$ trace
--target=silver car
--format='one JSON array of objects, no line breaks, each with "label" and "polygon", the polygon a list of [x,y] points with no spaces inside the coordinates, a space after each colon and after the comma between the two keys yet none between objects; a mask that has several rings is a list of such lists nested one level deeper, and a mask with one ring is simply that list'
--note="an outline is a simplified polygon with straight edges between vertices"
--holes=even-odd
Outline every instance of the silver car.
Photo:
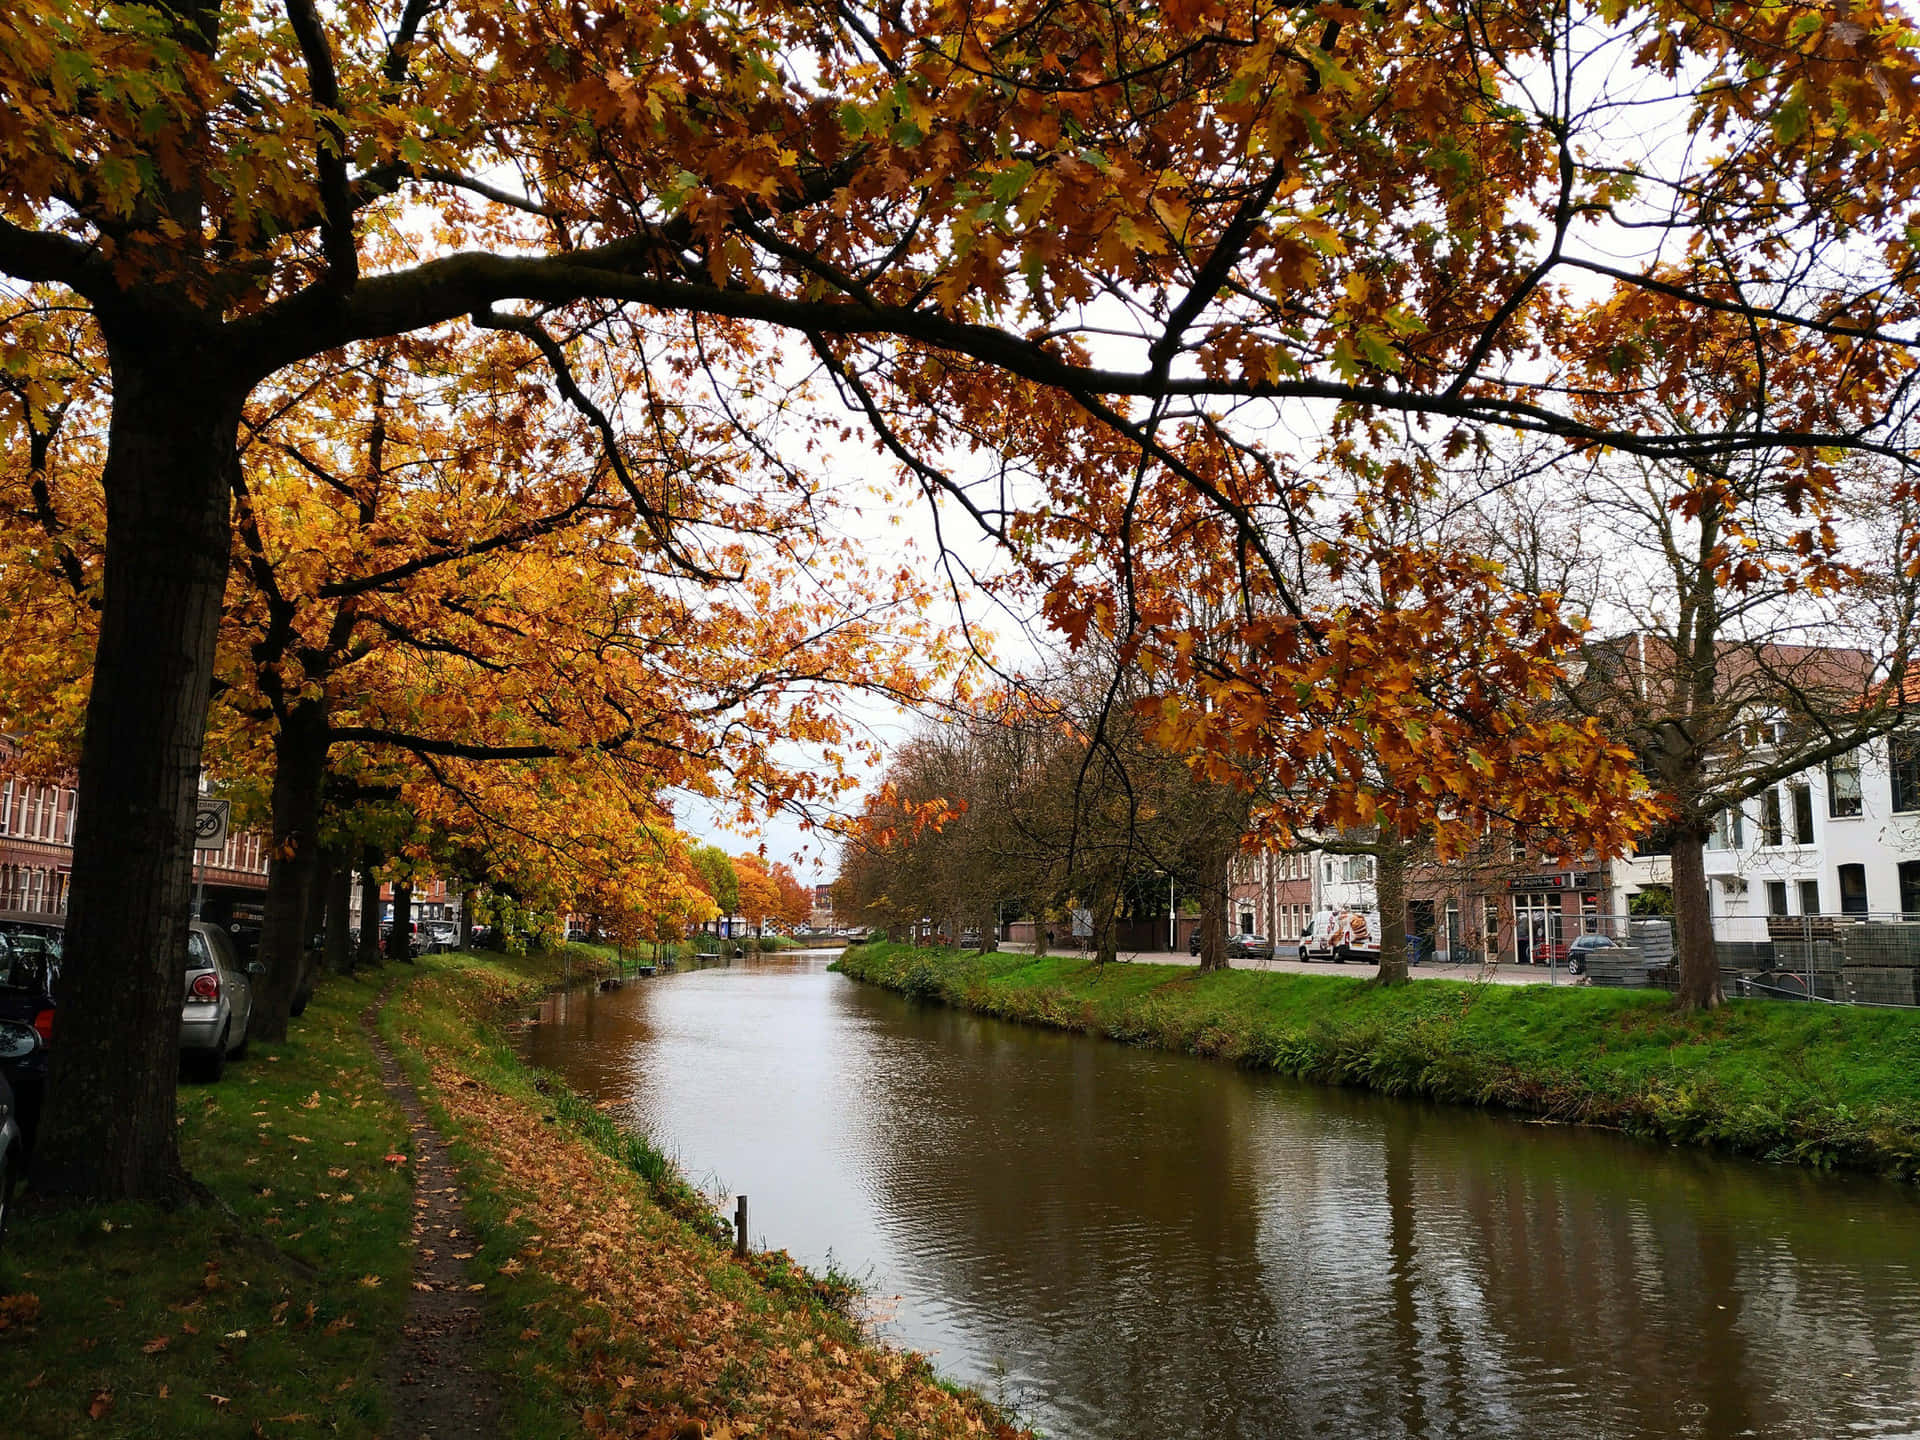
[{"label": "silver car", "polygon": [[257,963],[241,966],[224,931],[217,926],[197,921],[190,926],[180,1041],[182,1059],[198,1077],[214,1082],[222,1076],[227,1059],[242,1057],[246,1051],[253,1001],[250,980],[265,969]]}]

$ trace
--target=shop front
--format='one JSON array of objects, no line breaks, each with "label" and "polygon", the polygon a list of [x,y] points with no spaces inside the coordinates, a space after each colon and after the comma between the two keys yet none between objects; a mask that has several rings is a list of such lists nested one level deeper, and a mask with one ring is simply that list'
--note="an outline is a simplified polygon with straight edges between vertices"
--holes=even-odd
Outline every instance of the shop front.
[{"label": "shop front", "polygon": [[1543,964],[1564,961],[1572,939],[1580,933],[1600,928],[1604,873],[1568,870],[1514,876],[1508,881],[1513,962],[1523,964]]}]

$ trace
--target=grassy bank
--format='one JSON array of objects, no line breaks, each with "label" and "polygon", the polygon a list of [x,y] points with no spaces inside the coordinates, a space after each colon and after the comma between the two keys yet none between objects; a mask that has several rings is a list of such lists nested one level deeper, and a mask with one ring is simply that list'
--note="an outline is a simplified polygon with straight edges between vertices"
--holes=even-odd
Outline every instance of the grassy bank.
[{"label": "grassy bank", "polygon": [[1618,1128],[1637,1135],[1795,1163],[1865,1169],[1911,1180],[1920,1177],[1920,1016],[1913,1012],[1736,1000],[1706,1015],[1680,1016],[1664,994],[1568,987],[1474,985],[1433,979],[1385,991],[1356,976],[1309,976],[1241,970],[1203,976],[1191,967],[1133,963],[1100,969],[1077,957],[989,956],[880,943],[850,950],[834,967],[858,979],[984,1014],[1223,1060],[1312,1080]]},{"label": "grassy bank", "polygon": [[9,1436],[376,1437],[382,1430],[381,1364],[404,1314],[410,1269],[411,1186],[405,1172],[406,1125],[388,1100],[357,1018],[383,982],[377,977],[324,985],[284,1045],[256,1044],[218,1085],[182,1085],[178,1106],[184,1159],[219,1205],[174,1211],[133,1204],[42,1214],[27,1205],[0,1251],[0,1426]]},{"label": "grassy bank", "polygon": [[468,1206],[475,1283],[484,1286],[487,1362],[502,1378],[501,1436],[848,1434],[906,1437],[1011,1435],[981,1403],[941,1385],[922,1360],[866,1344],[845,1312],[850,1291],[773,1255],[736,1261],[709,1206],[650,1145],[517,1061],[503,1023],[561,980],[591,978],[601,960],[572,946],[566,954],[514,959],[450,955],[322,986],[285,1045],[259,1045],[216,1086],[182,1086],[179,1106],[184,1157],[217,1203],[173,1212],[140,1204],[20,1215],[0,1258],[0,1431],[24,1437],[377,1437],[385,1432],[381,1370],[398,1337],[410,1287],[412,1194],[406,1124],[388,1100],[359,1016],[388,983],[396,986],[379,1022],[452,1145]]},{"label": "grassy bank", "polygon": [[493,1365],[503,1377],[509,1404],[501,1434],[528,1438],[575,1434],[702,1435],[1012,1436],[983,1405],[940,1384],[922,1359],[866,1344],[845,1313],[846,1286],[809,1275],[779,1253],[738,1261],[710,1208],[650,1145],[519,1060],[501,1021],[560,978],[551,959],[438,957],[385,1010],[381,1024],[453,1146],[475,1232],[473,1265],[488,1294]]}]

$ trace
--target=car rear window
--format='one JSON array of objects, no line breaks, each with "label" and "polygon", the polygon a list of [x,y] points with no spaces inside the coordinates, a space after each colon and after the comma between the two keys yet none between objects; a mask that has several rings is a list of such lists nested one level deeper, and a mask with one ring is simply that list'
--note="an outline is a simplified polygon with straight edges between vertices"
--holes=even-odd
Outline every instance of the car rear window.
[{"label": "car rear window", "polygon": [[188,970],[205,970],[214,968],[214,962],[208,946],[203,936],[197,931],[190,930],[188,938]]},{"label": "car rear window", "polygon": [[50,992],[59,972],[62,945],[59,933],[19,930],[0,931],[0,987]]}]

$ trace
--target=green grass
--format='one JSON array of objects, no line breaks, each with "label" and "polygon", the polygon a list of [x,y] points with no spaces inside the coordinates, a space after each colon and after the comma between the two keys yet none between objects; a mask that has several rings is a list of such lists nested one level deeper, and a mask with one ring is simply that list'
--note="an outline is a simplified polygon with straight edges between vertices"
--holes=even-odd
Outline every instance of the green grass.
[{"label": "green grass", "polygon": [[409,1277],[411,1194],[404,1167],[383,1157],[407,1152],[405,1123],[388,1101],[357,1019],[382,981],[332,981],[320,990],[286,1044],[259,1044],[216,1085],[182,1085],[179,1102],[183,1158],[222,1206],[169,1210],[131,1204],[40,1214],[29,1204],[0,1253],[0,1364],[0,1427],[10,1436],[376,1436],[382,1431],[381,1365],[404,1311]]},{"label": "green grass", "polygon": [[849,951],[834,967],[856,978],[988,1015],[1204,1056],[1318,1081],[1449,1102],[1504,1108],[1782,1161],[1872,1170],[1907,1179],[1920,1178],[1920,1015],[1902,1011],[1736,999],[1708,1014],[1682,1015],[1665,994],[1589,988],[1481,985],[1435,980],[1384,990],[1357,976],[1309,976],[1242,970],[1203,975],[1191,967],[1132,963],[1098,968],[1079,957],[989,956],[878,943]]},{"label": "green grass", "polygon": [[[172,1211],[133,1204],[43,1212],[28,1203],[0,1252],[0,1434],[30,1440],[74,1437],[378,1437],[384,1433],[383,1366],[398,1337],[411,1281],[411,1188],[406,1125],[387,1097],[359,1017],[387,984],[395,987],[379,1023],[448,1139],[466,1190],[475,1279],[486,1287],[484,1359],[503,1381],[502,1437],[572,1437],[592,1432],[624,1392],[618,1382],[660,1358],[661,1339],[607,1325],[603,1307],[524,1261],[534,1222],[525,1186],[505,1182],[499,1138],[466,1130],[436,1086],[475,1082],[597,1151],[642,1191],[597,1222],[625,1249],[669,1248],[691,1281],[681,1298],[690,1315],[730,1306],[740,1314],[740,1357],[701,1381],[701,1403],[723,1407],[730,1389],[755,1385],[768,1347],[800,1333],[872,1358],[848,1312],[855,1295],[842,1276],[816,1277],[778,1253],[735,1262],[714,1209],[654,1146],[518,1058],[504,1024],[560,982],[591,979],[607,966],[583,946],[540,956],[444,955],[350,979],[327,978],[284,1045],[259,1044],[215,1086],[182,1085],[179,1103],[183,1158],[217,1203]],[[924,1360],[901,1356],[898,1373],[932,1382]]]}]

